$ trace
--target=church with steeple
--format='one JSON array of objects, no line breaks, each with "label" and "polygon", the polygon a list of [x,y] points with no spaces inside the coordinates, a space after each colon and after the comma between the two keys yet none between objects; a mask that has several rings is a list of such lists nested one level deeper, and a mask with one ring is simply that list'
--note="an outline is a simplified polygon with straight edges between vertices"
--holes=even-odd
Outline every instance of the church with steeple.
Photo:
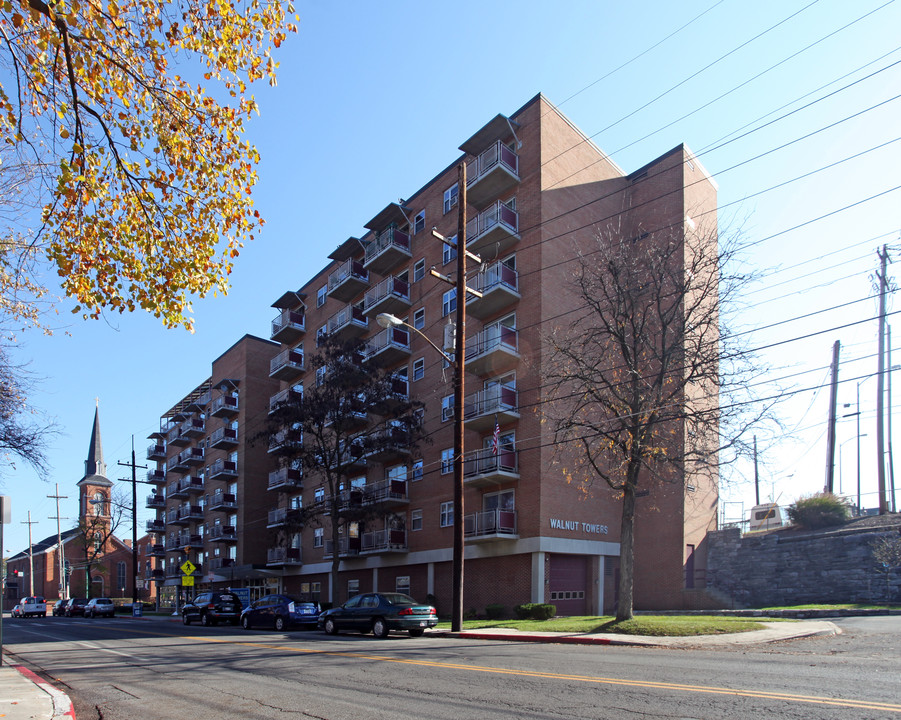
[{"label": "church with steeple", "polygon": [[84,474],[76,484],[78,501],[77,522],[75,526],[38,542],[7,560],[6,602],[14,602],[27,595],[42,595],[49,601],[69,597],[130,597],[132,582],[132,554],[130,544],[118,538],[115,533],[121,522],[131,520],[130,507],[120,507],[113,497],[114,484],[106,476],[106,467],[103,456],[98,405],[95,411]]}]

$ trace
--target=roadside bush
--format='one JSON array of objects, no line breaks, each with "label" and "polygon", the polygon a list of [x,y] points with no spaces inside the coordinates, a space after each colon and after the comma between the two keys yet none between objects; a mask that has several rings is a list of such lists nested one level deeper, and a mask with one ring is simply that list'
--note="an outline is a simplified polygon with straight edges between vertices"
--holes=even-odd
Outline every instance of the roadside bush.
[{"label": "roadside bush", "polygon": [[486,606],[486,612],[487,618],[492,620],[501,619],[505,614],[505,606],[501,604],[491,604]]},{"label": "roadside bush", "polygon": [[552,604],[540,603],[528,603],[515,606],[514,611],[518,619],[548,620],[556,615],[556,606]]},{"label": "roadside bush", "polygon": [[825,492],[799,498],[794,505],[790,506],[787,511],[791,521],[808,529],[818,529],[842,524],[850,519],[850,509],[845,500],[831,493]]},{"label": "roadside bush", "polygon": [[475,608],[471,608],[463,612],[463,620],[473,620],[477,618],[477,612]]}]

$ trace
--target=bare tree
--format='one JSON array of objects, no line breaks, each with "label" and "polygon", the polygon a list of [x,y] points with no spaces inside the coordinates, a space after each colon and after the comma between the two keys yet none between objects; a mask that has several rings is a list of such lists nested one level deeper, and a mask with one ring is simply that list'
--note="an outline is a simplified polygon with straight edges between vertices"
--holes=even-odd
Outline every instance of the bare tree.
[{"label": "bare tree", "polygon": [[131,500],[124,491],[115,490],[108,499],[91,501],[92,507],[83,512],[77,528],[77,542],[83,553],[83,565],[85,588],[85,597],[91,598],[92,570],[111,550],[110,544],[116,532],[126,518],[131,516]]},{"label": "bare tree", "polygon": [[356,543],[367,522],[379,521],[385,533],[402,530],[403,517],[392,514],[389,501],[406,487],[406,466],[403,477],[367,477],[370,463],[407,458],[423,436],[420,403],[410,401],[405,388],[399,388],[399,378],[377,365],[367,353],[367,346],[361,341],[342,342],[329,336],[320,336],[318,351],[310,361],[317,380],[298,394],[288,394],[285,400],[270,416],[270,426],[266,434],[272,451],[278,454],[281,464],[303,472],[305,487],[315,487],[314,502],[290,509],[289,519],[277,538],[287,547],[305,526],[329,528],[330,539],[324,544],[326,553],[331,552],[332,591],[337,592],[341,556],[359,551]]},{"label": "bare tree", "polygon": [[617,620],[632,618],[636,495],[663,483],[696,483],[716,490],[719,465],[735,457],[745,444],[748,428],[768,413],[771,406],[744,402],[752,380],[761,371],[726,322],[729,305],[753,278],[736,261],[737,243],[718,244],[717,232],[685,234],[678,228],[628,238],[615,228],[597,237],[594,245],[578,252],[572,282],[578,317],[546,337],[551,350],[549,377],[552,387],[548,416],[554,424],[558,461],[568,479],[590,488],[600,480],[621,503],[620,574]]}]

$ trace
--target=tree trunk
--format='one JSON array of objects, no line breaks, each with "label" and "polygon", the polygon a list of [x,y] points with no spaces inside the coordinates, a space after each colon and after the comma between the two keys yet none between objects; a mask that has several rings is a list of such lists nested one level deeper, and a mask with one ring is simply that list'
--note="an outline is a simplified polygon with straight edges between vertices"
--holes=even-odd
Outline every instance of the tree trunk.
[{"label": "tree trunk", "polygon": [[633,617],[633,588],[634,566],[634,520],[635,502],[634,487],[629,483],[625,483],[622,505],[621,530],[620,541],[620,568],[619,591],[616,619],[617,621],[628,620]]}]

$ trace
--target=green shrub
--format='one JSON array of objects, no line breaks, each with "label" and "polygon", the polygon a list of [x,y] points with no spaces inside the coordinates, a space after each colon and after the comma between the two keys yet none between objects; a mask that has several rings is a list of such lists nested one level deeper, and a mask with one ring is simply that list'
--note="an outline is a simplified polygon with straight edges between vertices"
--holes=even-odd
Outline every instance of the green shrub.
[{"label": "green shrub", "polygon": [[472,620],[477,618],[477,612],[475,608],[471,608],[463,612],[463,620]]},{"label": "green shrub", "polygon": [[492,620],[501,619],[505,614],[506,609],[504,605],[500,604],[491,604],[486,606],[486,612],[487,618]]},{"label": "green shrub", "polygon": [[518,619],[548,620],[556,615],[556,606],[552,604],[538,603],[528,603],[515,606],[514,611]]},{"label": "green shrub", "polygon": [[850,519],[850,509],[845,500],[831,493],[822,492],[799,498],[795,504],[788,508],[788,515],[792,522],[809,529],[816,529],[843,524]]}]

